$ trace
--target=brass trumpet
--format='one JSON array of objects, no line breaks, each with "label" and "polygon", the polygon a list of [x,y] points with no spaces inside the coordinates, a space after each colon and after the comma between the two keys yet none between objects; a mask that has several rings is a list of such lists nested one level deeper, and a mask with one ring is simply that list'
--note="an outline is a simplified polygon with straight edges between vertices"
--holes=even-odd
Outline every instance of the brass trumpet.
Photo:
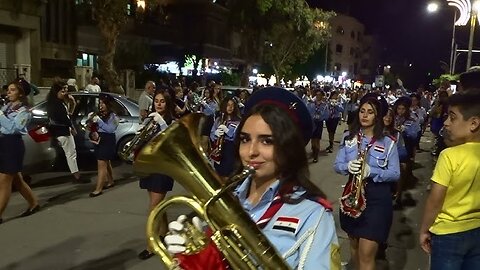
[{"label": "brass trumpet", "polygon": [[205,153],[200,144],[200,130],[198,126],[202,118],[202,114],[189,114],[173,124],[168,128],[151,139],[151,141],[142,148],[133,164],[134,170],[137,174],[163,173],[171,177],[192,193],[192,197],[182,196],[175,196],[159,204],[150,214],[147,224],[147,235],[149,242],[155,253],[159,255],[166,266],[170,269],[177,267],[177,262],[169,253],[159,237],[158,232],[161,218],[167,208],[174,204],[182,204],[190,206],[210,227],[212,231],[211,241],[215,243],[233,269],[290,269],[288,265],[278,253],[245,211],[237,199],[230,190],[233,185],[251,175],[252,171],[247,169],[226,184],[213,170],[209,164]]}]

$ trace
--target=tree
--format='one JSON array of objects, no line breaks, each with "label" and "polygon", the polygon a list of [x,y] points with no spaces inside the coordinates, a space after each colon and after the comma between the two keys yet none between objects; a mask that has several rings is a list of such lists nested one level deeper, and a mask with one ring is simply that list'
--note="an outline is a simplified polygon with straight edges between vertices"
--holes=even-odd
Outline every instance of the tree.
[{"label": "tree", "polygon": [[239,56],[246,61],[243,78],[247,77],[254,63],[259,61],[270,65],[278,79],[291,71],[291,66],[296,62],[303,62],[330,37],[330,31],[328,25],[328,20],[335,13],[310,8],[304,0],[260,0],[254,1],[236,0],[231,2],[230,9],[232,13],[231,18],[233,29],[239,32],[241,37]]},{"label": "tree", "polygon": [[303,63],[318,49],[327,42],[330,37],[330,30],[327,24],[333,13],[327,12],[317,9],[312,9],[302,0],[291,1],[292,5],[288,9],[280,10],[272,10],[268,16],[276,21],[266,32],[266,37],[267,41],[265,44],[266,48],[263,57],[263,61],[271,65],[278,82],[286,74],[290,72],[294,63]]},{"label": "tree", "polygon": [[[99,66],[100,72],[104,77],[111,92],[124,94],[119,77],[114,64],[115,57],[117,46],[117,41],[122,29],[128,23],[128,7],[130,3],[130,0],[91,0],[90,2],[94,19],[96,22],[104,41],[104,53],[99,58]],[[147,2],[146,10],[150,10],[158,6],[164,1],[160,0],[152,0]]]}]

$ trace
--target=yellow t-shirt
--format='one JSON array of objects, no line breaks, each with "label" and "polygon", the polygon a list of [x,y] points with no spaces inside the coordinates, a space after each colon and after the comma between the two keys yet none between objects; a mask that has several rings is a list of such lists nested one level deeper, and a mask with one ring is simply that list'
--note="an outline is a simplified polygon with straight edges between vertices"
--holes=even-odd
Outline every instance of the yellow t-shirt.
[{"label": "yellow t-shirt", "polygon": [[442,208],[430,230],[432,233],[441,235],[467,231],[480,227],[480,143],[470,142],[443,150],[438,159],[432,178],[433,181],[447,188],[446,196]]}]

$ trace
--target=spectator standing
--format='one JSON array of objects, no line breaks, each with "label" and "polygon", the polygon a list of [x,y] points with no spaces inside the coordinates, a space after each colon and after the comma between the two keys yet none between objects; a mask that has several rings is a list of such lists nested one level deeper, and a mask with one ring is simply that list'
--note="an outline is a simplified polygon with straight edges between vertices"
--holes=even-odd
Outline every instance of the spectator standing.
[{"label": "spectator standing", "polygon": [[156,87],[155,82],[151,81],[147,81],[145,85],[145,89],[141,94],[139,97],[138,102],[139,106],[140,116],[139,122],[142,123],[147,116],[151,109],[153,101],[152,97],[155,91]]},{"label": "spectator standing", "polygon": [[101,92],[101,89],[99,85],[100,82],[98,77],[94,76],[91,79],[89,84],[85,87],[84,91],[92,93],[97,93]]},{"label": "spectator standing", "polygon": [[78,90],[78,86],[76,84],[76,80],[72,78],[71,78],[67,80],[68,90],[68,92],[77,92]]},{"label": "spectator standing", "polygon": [[432,176],[432,187],[425,206],[419,238],[420,245],[424,251],[430,254],[431,269],[440,270],[462,269],[466,270],[473,269],[480,269],[480,201],[477,196],[480,192],[480,96],[479,92],[465,93],[461,92],[450,97],[449,102],[448,116],[444,124],[444,135],[450,143],[450,147],[441,152]]},{"label": "spectator standing", "polygon": [[67,93],[68,87],[64,82],[58,81],[53,84],[47,96],[47,113],[49,120],[49,131],[54,139],[57,141],[62,148],[65,154],[68,166],[74,177],[73,183],[90,183],[89,179],[81,178],[77,163],[77,156],[74,138],[76,132],[70,117],[69,111],[73,111],[72,108],[68,109],[69,98]]}]

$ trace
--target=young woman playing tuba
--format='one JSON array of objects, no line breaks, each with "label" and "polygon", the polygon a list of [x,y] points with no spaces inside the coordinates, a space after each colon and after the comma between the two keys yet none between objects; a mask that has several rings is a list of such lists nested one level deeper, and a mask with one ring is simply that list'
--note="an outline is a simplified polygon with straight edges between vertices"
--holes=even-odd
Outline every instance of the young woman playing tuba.
[{"label": "young woman playing tuba", "polygon": [[[239,171],[248,166],[255,170],[254,175],[247,178],[236,187],[234,194],[248,215],[284,259],[291,269],[340,269],[339,247],[331,208],[322,193],[309,179],[308,161],[305,149],[312,132],[312,121],[307,108],[303,101],[291,92],[280,88],[269,87],[254,93],[245,106],[245,115],[239,125],[232,154],[237,161]],[[229,269],[218,250],[210,245],[206,251],[190,256],[180,256],[180,268],[185,269]],[[186,239],[182,237],[184,218],[170,223],[171,234],[164,237],[169,252],[181,254],[185,249]],[[260,265],[261,269],[269,269],[269,265]]]},{"label": "young woman playing tuba", "polygon": [[399,158],[395,138],[384,135],[383,117],[387,109],[386,103],[377,94],[367,94],[361,100],[358,115],[345,133],[334,163],[334,168],[337,173],[350,176],[341,199],[340,223],[343,230],[349,234],[352,260],[355,264],[356,269],[375,269],[375,257],[379,244],[387,240],[393,216],[391,189],[390,182],[399,180]]}]

